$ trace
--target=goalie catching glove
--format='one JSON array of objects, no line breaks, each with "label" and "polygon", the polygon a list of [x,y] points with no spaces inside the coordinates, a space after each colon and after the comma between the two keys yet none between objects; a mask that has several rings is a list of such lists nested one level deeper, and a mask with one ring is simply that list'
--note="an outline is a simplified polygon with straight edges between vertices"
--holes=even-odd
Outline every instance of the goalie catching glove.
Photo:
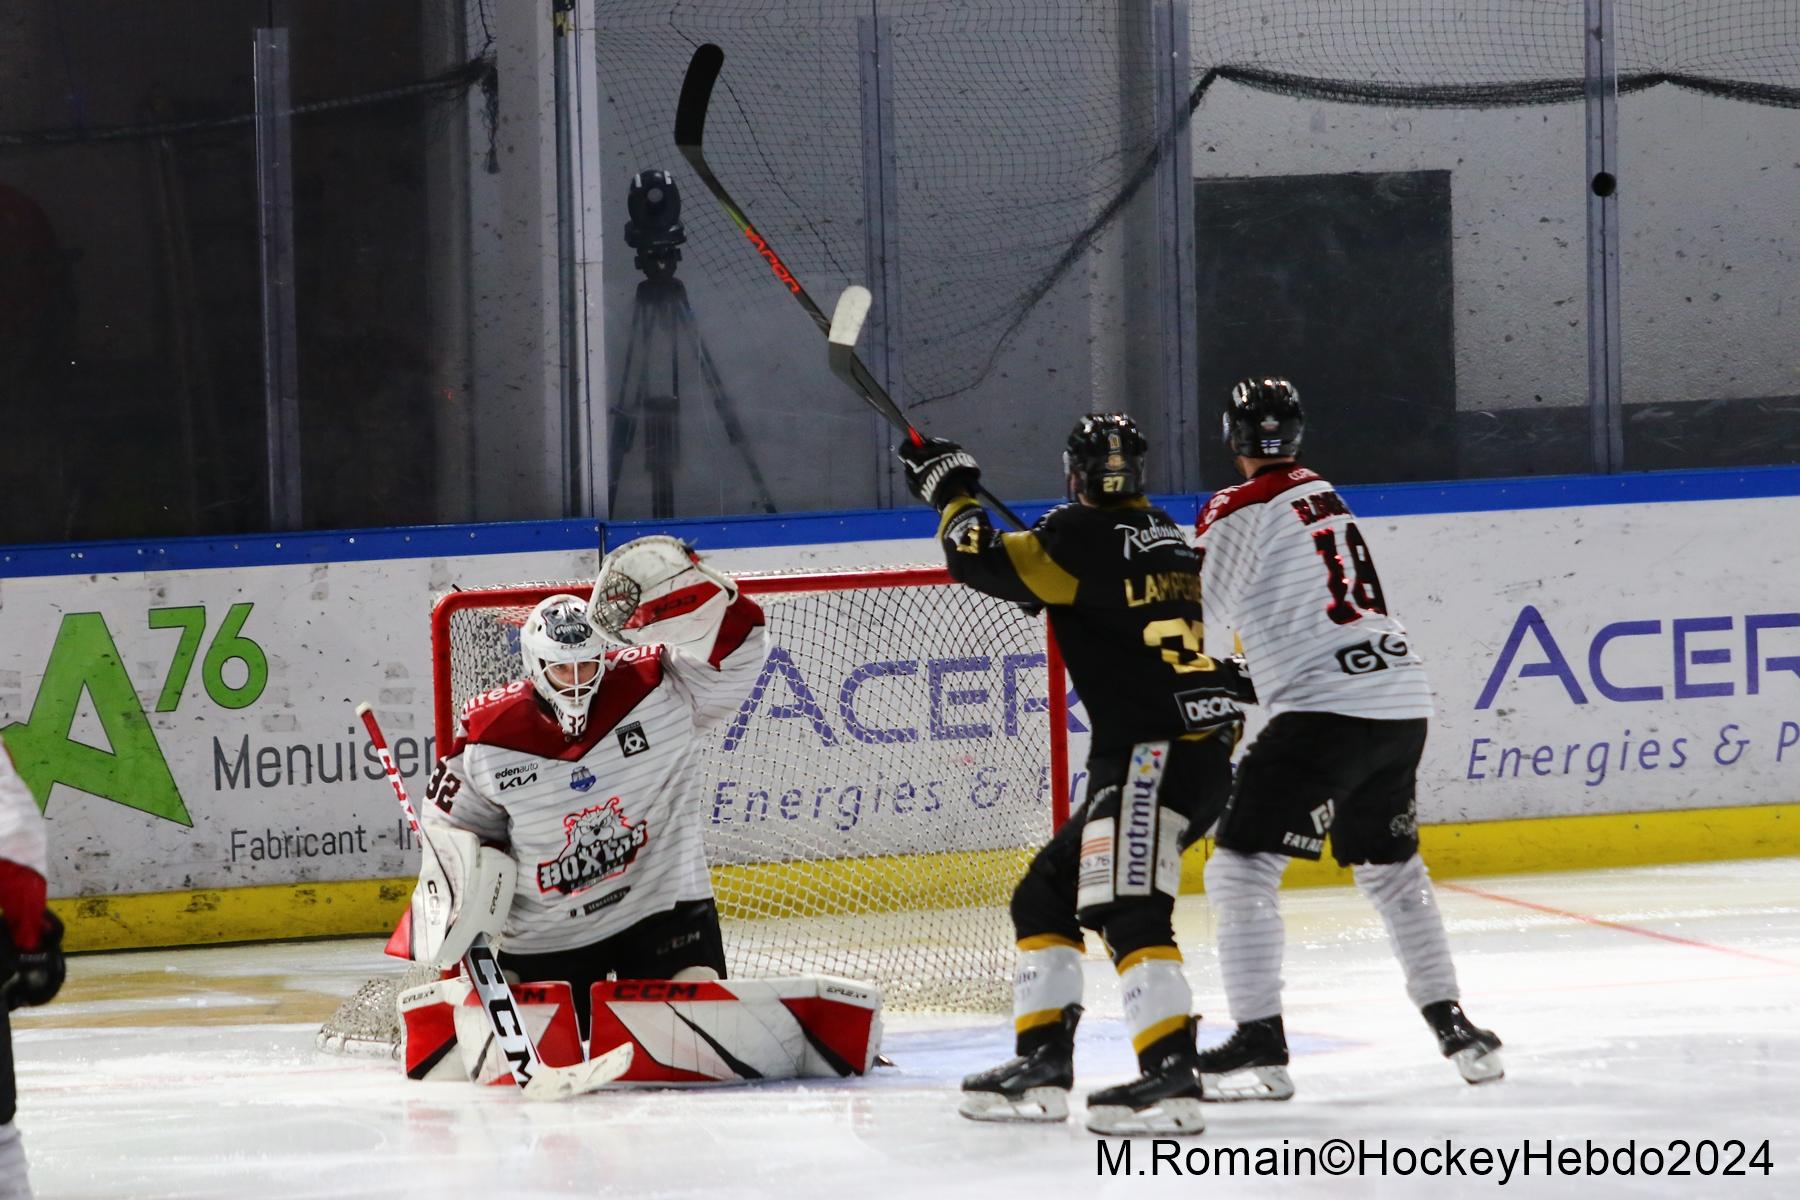
[{"label": "goalie catching glove", "polygon": [[657,643],[698,650],[702,658],[716,636],[724,613],[738,597],[738,586],[729,576],[706,565],[692,547],[671,536],[653,535],[634,540],[608,553],[601,563],[590,607],[592,617],[608,636],[622,643],[638,645]]},{"label": "goalie catching glove", "polygon": [[971,494],[980,477],[980,469],[975,459],[957,443],[945,439],[927,438],[917,445],[908,440],[899,447],[897,453],[904,466],[908,488],[918,499],[939,510],[958,496]]}]

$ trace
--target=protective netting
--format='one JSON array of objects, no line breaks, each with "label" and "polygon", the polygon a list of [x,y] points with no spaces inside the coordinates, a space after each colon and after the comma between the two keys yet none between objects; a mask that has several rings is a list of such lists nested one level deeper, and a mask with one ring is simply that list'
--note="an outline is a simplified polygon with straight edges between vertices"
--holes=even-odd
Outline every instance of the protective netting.
[{"label": "protective netting", "polygon": [[[683,782],[702,814],[730,969],[741,977],[828,973],[878,982],[892,1006],[1000,1010],[1010,1001],[1013,934],[1005,905],[1031,854],[1051,834],[1045,635],[1042,619],[948,582],[941,570],[747,578],[740,583],[764,607],[770,630],[770,656],[746,703],[691,762]],[[435,686],[455,704],[518,676],[518,629],[534,602],[557,591],[585,591],[585,582],[461,595],[440,650]]]},{"label": "protective netting", "polygon": [[[688,57],[698,43],[716,41],[727,54],[707,125],[707,157],[739,202],[815,297],[869,276],[866,106],[875,72],[865,54],[877,23],[886,52],[877,72],[891,102],[897,199],[902,405],[910,409],[959,396],[991,404],[1008,344],[1029,327],[1027,318],[1056,291],[1077,307],[1095,283],[1079,265],[1139,191],[1219,82],[1336,102],[1423,107],[1487,107],[1577,101],[1584,95],[1584,15],[1581,0],[1218,0],[1191,4],[1186,107],[1160,99],[1150,15],[1166,5],[1109,0],[1013,0],[974,4],[936,0],[882,0],[862,5],[747,0],[671,5],[665,0],[621,0],[605,7],[599,53],[602,76],[633,166],[673,162],[672,107]],[[1800,108],[1800,6],[1788,0],[1617,0],[1615,59],[1622,94],[1667,84],[1752,103]],[[764,288],[766,267],[696,186],[684,207],[689,253],[709,276]]]}]

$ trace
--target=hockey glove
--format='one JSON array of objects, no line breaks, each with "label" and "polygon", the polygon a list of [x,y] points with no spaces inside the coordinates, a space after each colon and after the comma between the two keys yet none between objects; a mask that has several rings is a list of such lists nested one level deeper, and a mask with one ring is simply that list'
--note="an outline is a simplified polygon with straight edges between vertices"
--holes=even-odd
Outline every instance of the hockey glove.
[{"label": "hockey glove", "polygon": [[67,972],[61,945],[64,927],[54,913],[46,909],[42,915],[42,928],[33,950],[20,950],[15,947],[9,934],[0,931],[4,941],[0,946],[0,990],[8,1012],[27,1006],[37,1006],[49,1002],[61,988]]},{"label": "hockey glove", "polygon": [[907,487],[918,499],[939,510],[955,497],[971,493],[980,476],[980,469],[974,458],[958,444],[944,439],[926,438],[921,445],[914,445],[910,440],[902,443],[897,452],[905,468]]},{"label": "hockey glove", "polygon": [[732,577],[705,564],[693,547],[666,535],[649,535],[616,548],[603,559],[593,594],[592,615],[605,633],[620,643],[641,645],[659,642],[676,646],[711,648],[724,612],[737,598],[740,591]]}]

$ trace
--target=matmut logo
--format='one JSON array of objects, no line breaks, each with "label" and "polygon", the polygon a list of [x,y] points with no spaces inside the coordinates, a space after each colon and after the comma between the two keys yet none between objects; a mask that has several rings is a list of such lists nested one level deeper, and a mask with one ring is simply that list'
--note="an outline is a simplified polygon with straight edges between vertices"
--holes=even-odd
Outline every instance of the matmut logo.
[{"label": "matmut logo", "polygon": [[572,895],[623,872],[647,842],[648,832],[646,822],[630,823],[622,812],[621,797],[614,795],[602,803],[564,817],[566,845],[555,858],[537,864],[537,880],[540,892]]}]

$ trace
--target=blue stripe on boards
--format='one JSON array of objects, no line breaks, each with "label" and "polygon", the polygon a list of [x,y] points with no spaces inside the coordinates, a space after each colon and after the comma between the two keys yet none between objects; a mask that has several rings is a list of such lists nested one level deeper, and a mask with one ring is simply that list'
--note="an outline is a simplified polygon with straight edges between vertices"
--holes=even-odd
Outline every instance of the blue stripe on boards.
[{"label": "blue stripe on boards", "polygon": [[[925,538],[935,533],[936,516],[921,505],[891,510],[872,509],[658,521],[555,520],[208,537],[0,546],[0,578],[118,574],[152,571],[241,568],[253,566],[592,549],[598,541],[611,546],[648,533],[667,533],[690,541],[703,550]],[[1800,467],[1777,467],[1345,486],[1340,489],[1358,516],[1383,517],[1448,513],[1800,496]],[[1191,526],[1205,493],[1152,497],[1179,523]],[[1014,505],[1028,523],[1053,506],[1050,501]]]}]

